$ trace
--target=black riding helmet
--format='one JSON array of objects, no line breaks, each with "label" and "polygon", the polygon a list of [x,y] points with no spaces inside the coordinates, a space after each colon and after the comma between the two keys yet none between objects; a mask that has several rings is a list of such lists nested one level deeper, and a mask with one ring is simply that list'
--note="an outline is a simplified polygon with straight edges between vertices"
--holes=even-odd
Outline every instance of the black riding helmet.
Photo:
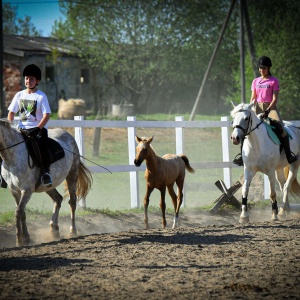
[{"label": "black riding helmet", "polygon": [[268,74],[271,76],[270,68],[272,67],[272,63],[270,58],[266,56],[263,56],[259,58],[258,62],[258,66],[259,68],[262,67],[268,67]]},{"label": "black riding helmet", "polygon": [[28,76],[32,76],[36,78],[37,80],[41,80],[41,71],[39,67],[34,64],[29,64],[31,65],[28,65],[24,68],[23,73],[23,77]]},{"label": "black riding helmet", "polygon": [[258,63],[258,67],[269,67],[269,69],[272,65],[271,59],[270,58],[266,56],[263,56],[259,58]]}]

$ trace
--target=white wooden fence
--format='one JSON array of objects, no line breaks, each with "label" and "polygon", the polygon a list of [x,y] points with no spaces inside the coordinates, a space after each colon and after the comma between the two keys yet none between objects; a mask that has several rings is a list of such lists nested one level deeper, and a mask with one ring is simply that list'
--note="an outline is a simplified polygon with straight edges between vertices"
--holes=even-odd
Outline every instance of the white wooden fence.
[{"label": "white wooden fence", "polygon": [[[180,116],[176,117],[174,121],[137,121],[135,116],[131,116],[127,117],[127,121],[90,120],[85,120],[81,115],[71,120],[50,120],[48,124],[51,127],[75,127],[75,138],[79,148],[80,154],[84,156],[84,133],[83,128],[127,128],[128,134],[128,165],[121,165],[103,166],[113,173],[120,172],[130,172],[130,184],[131,208],[136,208],[140,207],[139,190],[139,181],[138,172],[145,171],[145,165],[141,165],[140,167],[136,167],[133,163],[135,156],[135,150],[136,144],[135,140],[136,128],[174,128],[176,141],[176,154],[184,153],[184,128],[221,128],[222,138],[222,146],[223,162],[211,162],[193,163],[193,169],[202,169],[223,168],[223,180],[227,187],[232,186],[231,169],[236,166],[230,161],[230,146],[231,123],[228,117],[221,117],[221,121],[184,121],[184,118]],[[98,166],[90,166],[89,169],[95,173],[104,173],[108,171]],[[269,189],[268,178],[264,176],[265,186],[265,199],[269,199]],[[292,124],[300,128],[300,121],[293,121]]]}]

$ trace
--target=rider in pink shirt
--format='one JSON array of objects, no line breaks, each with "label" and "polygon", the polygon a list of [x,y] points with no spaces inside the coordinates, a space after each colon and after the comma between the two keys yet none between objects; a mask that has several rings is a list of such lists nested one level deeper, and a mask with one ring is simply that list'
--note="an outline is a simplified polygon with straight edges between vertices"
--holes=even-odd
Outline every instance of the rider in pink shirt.
[{"label": "rider in pink shirt", "polygon": [[[251,89],[252,91],[250,102],[254,101],[255,110],[256,114],[261,118],[265,118],[269,117],[272,119],[272,123],[276,128],[276,132],[284,148],[286,154],[287,160],[290,164],[296,161],[297,157],[290,151],[289,137],[287,133],[284,128],[284,123],[283,125],[282,119],[277,109],[278,96],[280,88],[278,79],[271,75],[270,70],[272,63],[270,58],[266,56],[261,56],[258,61],[259,71],[261,76],[253,80]],[[236,165],[243,165],[242,157],[239,153],[233,161]]]}]

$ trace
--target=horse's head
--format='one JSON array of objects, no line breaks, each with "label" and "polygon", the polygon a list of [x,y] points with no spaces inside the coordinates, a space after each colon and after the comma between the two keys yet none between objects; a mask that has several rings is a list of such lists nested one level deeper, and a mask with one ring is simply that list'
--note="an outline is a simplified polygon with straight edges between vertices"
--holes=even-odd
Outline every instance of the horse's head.
[{"label": "horse's head", "polygon": [[136,156],[134,162],[134,164],[138,167],[140,166],[145,159],[147,159],[148,156],[151,148],[151,145],[150,145],[152,141],[154,136],[148,139],[144,137],[141,138],[137,136],[135,137],[137,144],[138,142],[136,149]]},{"label": "horse's head", "polygon": [[233,144],[238,145],[244,139],[246,135],[250,132],[253,119],[257,119],[256,115],[252,109],[254,103],[253,102],[249,104],[246,104],[242,103],[234,107],[234,108],[231,112],[231,116],[233,119],[233,131],[231,135],[231,139],[233,143]]}]

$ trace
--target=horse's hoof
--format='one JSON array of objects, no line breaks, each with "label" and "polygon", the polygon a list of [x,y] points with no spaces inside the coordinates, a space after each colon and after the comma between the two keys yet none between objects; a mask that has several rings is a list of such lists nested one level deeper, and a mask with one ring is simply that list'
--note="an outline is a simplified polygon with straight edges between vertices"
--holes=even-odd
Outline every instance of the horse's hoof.
[{"label": "horse's hoof", "polygon": [[240,217],[239,219],[239,223],[244,224],[248,224],[249,222],[249,216],[245,217]]},{"label": "horse's hoof", "polygon": [[28,235],[27,237],[23,237],[19,238],[16,239],[16,246],[19,247],[25,246],[29,245],[30,241],[30,237]]},{"label": "horse's hoof", "polygon": [[51,229],[51,233],[52,237],[54,240],[59,239],[60,239],[59,226],[57,224],[53,225],[55,224],[50,224]]},{"label": "horse's hoof", "polygon": [[271,220],[272,221],[279,221],[278,216],[274,214],[273,213]]},{"label": "horse's hoof", "polygon": [[74,237],[78,235],[77,234],[76,228],[75,228],[72,226],[70,226],[70,230],[69,235],[70,237]]},{"label": "horse's hoof", "polygon": [[176,218],[175,216],[173,224],[172,229],[176,229],[177,228],[180,226],[179,218]]}]

